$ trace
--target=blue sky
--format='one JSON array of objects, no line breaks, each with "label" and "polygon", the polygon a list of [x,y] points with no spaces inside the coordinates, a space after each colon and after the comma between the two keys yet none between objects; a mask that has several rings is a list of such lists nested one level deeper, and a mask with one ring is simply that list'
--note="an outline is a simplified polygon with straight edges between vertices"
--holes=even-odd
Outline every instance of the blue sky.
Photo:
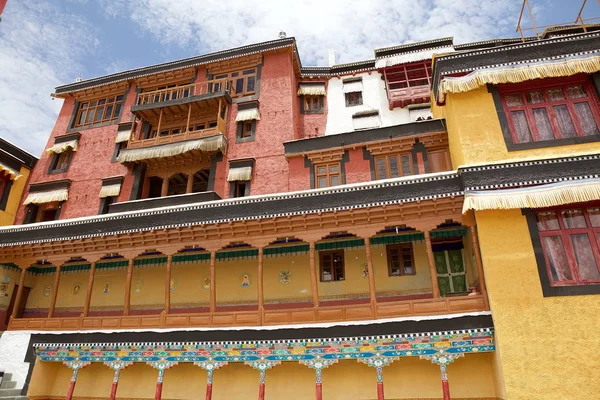
[{"label": "blue sky", "polygon": [[[0,136],[37,155],[43,151],[63,101],[50,99],[49,95],[57,85],[72,82],[79,76],[85,79],[133,68],[179,59],[256,42],[275,39],[281,29],[297,39],[303,65],[326,65],[328,48],[334,48],[338,62],[350,62],[372,58],[374,48],[450,36],[460,43],[503,37],[516,37],[515,29],[522,0],[259,0],[251,3],[243,0],[8,0],[0,25]],[[533,5],[537,24],[549,24],[574,20],[581,4],[580,0],[530,0]],[[584,17],[600,16],[600,7],[596,0],[589,0]]]}]

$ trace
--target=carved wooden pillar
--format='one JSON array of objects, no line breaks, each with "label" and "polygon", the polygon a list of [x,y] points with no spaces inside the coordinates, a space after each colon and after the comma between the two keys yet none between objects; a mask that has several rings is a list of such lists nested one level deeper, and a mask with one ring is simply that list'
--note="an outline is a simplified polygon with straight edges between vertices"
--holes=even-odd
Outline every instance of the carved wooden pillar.
[{"label": "carved wooden pillar", "polygon": [[186,193],[188,193],[188,194],[193,192],[194,173],[190,173],[188,176],[186,189]]},{"label": "carved wooden pillar", "polygon": [[13,319],[17,318],[17,314],[22,300],[22,296],[25,277],[27,272],[27,268],[23,268],[21,271],[19,282],[19,287],[18,287],[16,296],[15,301],[13,306],[11,318]]},{"label": "carved wooden pillar", "polygon": [[443,400],[451,400],[448,380],[446,368],[448,367],[444,364],[441,364],[440,367],[443,395]]},{"label": "carved wooden pillar", "polygon": [[65,399],[68,400],[72,400],[73,395],[75,388],[77,378],[79,369],[83,368],[91,363],[90,362],[74,361],[68,361],[63,363],[73,370],[72,377],[70,381],[67,393]]},{"label": "carved wooden pillar", "polygon": [[132,257],[128,262],[127,276],[126,279],[125,289],[124,312],[124,316],[129,316],[130,312],[130,307],[131,289],[132,277],[134,264],[134,260]]},{"label": "carved wooden pillar", "polygon": [[220,368],[223,366],[228,364],[227,362],[219,361],[215,361],[211,359],[207,361],[194,362],[194,365],[196,365],[207,371],[207,383],[205,400],[212,400],[212,394],[213,374],[215,370]]},{"label": "carved wooden pillar", "polygon": [[472,237],[472,244],[475,255],[476,266],[479,279],[481,293],[484,297],[486,304],[488,302],[486,285],[484,277],[484,273],[482,259],[479,245],[478,236],[477,230],[474,224],[470,229]]},{"label": "carved wooden pillar", "polygon": [[170,313],[170,287],[172,267],[172,255],[169,254],[167,257],[166,271],[165,280],[165,313],[168,314]]},{"label": "carved wooden pillar", "polygon": [[316,400],[322,400],[322,370],[338,362],[338,359],[324,359],[316,358],[318,359],[304,360],[300,360],[299,362],[304,365],[314,370],[316,378],[315,383],[315,390]]},{"label": "carved wooden pillar", "polygon": [[215,271],[216,255],[216,251],[211,251],[211,255],[209,268],[210,290],[209,309],[211,313],[214,313],[216,309],[216,281],[215,277],[216,275]]},{"label": "carved wooden pillar", "polygon": [[318,308],[319,306],[318,281],[318,276],[316,271],[315,258],[315,242],[310,240],[309,245],[309,263],[311,284],[311,288],[313,303],[313,307]]},{"label": "carved wooden pillar", "polygon": [[163,383],[164,371],[178,364],[178,362],[160,361],[156,361],[154,362],[147,362],[147,364],[158,370],[158,375],[154,400],[161,400]]},{"label": "carved wooden pillar", "polygon": [[244,363],[260,371],[260,375],[258,400],[264,400],[265,394],[265,380],[266,370],[271,368],[277,365],[281,364],[281,361],[271,361],[261,360],[257,361],[248,361]]},{"label": "carved wooden pillar", "polygon": [[374,318],[378,318],[377,317],[376,290],[374,272],[372,260],[372,256],[371,247],[370,243],[369,238],[365,238],[365,246],[367,263],[368,273],[369,288],[370,298],[371,307]]},{"label": "carved wooden pillar", "polygon": [[437,273],[434,256],[432,248],[430,233],[429,231],[425,231],[424,233],[426,245],[426,249],[428,260],[429,266],[432,285],[432,292],[434,298],[439,298],[440,296],[439,288],[438,284]]},{"label": "carved wooden pillar", "polygon": [[59,285],[60,281],[61,265],[57,265],[56,268],[55,276],[53,284],[53,290],[51,298],[49,310],[48,314],[48,318],[52,318],[54,314],[55,307],[57,298],[58,290]]},{"label": "carved wooden pillar", "polygon": [[263,322],[264,306],[264,296],[263,273],[263,247],[258,247],[258,271],[257,275],[258,281],[257,283],[258,287],[258,303],[259,319],[259,323],[261,326]]},{"label": "carved wooden pillar", "polygon": [[169,183],[169,179],[170,178],[166,177],[164,178],[163,179],[161,189],[161,197],[166,197],[168,194]]},{"label": "carved wooden pillar", "polygon": [[442,350],[438,351],[440,352],[430,355],[421,355],[420,358],[428,360],[435,364],[439,365],[441,374],[442,387],[443,393],[443,400],[451,400],[450,395],[448,379],[447,372],[447,365],[459,358],[464,356],[464,353],[446,353]]},{"label": "carved wooden pillar", "polygon": [[116,400],[116,396],[118,387],[118,383],[121,370],[133,364],[133,362],[115,361],[103,363],[114,370],[114,376],[110,394],[109,400]]},{"label": "carved wooden pillar", "polygon": [[89,274],[88,283],[85,302],[83,313],[83,316],[86,317],[89,315],[92,293],[95,275],[96,262],[92,262]]}]

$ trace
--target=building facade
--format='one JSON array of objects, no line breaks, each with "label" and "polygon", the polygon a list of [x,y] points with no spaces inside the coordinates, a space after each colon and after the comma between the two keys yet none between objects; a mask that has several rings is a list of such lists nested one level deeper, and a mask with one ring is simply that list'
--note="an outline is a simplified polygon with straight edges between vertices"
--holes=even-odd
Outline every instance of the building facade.
[{"label": "building facade", "polygon": [[[541,399],[558,392],[565,398],[588,398],[599,389],[592,375],[598,362],[581,342],[594,333],[600,259],[598,222],[600,129],[598,33],[556,32],[539,40],[503,40],[457,45],[449,38],[375,50],[373,60],[322,67],[303,67],[293,38],[285,38],[61,86],[53,94],[65,101],[44,153],[33,172],[14,226],[0,230],[0,259],[18,285],[7,331],[0,346],[22,361],[23,394],[31,398],[70,398],[261,399],[439,399]],[[562,365],[574,356],[588,367],[589,373]],[[526,378],[534,370],[543,380]],[[567,313],[574,308],[587,314]]]}]

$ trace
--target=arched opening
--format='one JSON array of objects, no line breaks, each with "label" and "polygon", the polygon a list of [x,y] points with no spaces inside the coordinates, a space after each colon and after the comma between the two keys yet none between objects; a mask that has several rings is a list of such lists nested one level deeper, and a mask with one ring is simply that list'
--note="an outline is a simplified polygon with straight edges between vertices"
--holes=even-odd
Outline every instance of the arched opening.
[{"label": "arched opening", "polygon": [[154,176],[149,178],[149,191],[148,198],[156,198],[161,197],[162,185],[163,179],[159,177]]},{"label": "arched opening", "polygon": [[203,169],[198,171],[194,174],[193,181],[192,192],[195,193],[200,192],[204,192],[208,190],[208,186],[210,171],[209,169]]},{"label": "arched opening", "polygon": [[188,177],[185,173],[177,173],[169,178],[169,185],[167,194],[168,196],[185,194],[186,193]]}]

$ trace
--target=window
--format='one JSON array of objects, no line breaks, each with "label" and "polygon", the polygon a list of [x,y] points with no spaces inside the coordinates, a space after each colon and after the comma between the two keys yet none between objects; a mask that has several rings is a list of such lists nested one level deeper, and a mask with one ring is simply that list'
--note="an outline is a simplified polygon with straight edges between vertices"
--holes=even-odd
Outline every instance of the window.
[{"label": "window", "polygon": [[236,198],[243,197],[246,195],[247,183],[246,181],[236,181],[231,183],[232,187],[232,197]]},{"label": "window", "polygon": [[593,88],[586,82],[576,83],[516,91],[501,91],[502,102],[509,124],[512,142],[516,144],[593,136],[600,136],[600,115],[597,103],[594,99]]},{"label": "window", "polygon": [[251,120],[247,121],[242,121],[238,122],[238,138],[243,139],[249,138],[253,137],[254,133],[255,122],[254,120]]},{"label": "window", "polygon": [[353,92],[345,93],[345,101],[346,107],[358,106],[363,104],[362,93],[361,91],[357,92]]},{"label": "window", "polygon": [[99,214],[108,214],[110,205],[116,202],[117,196],[109,196],[111,197],[106,197],[101,199]]},{"label": "window", "polygon": [[384,155],[375,157],[376,179],[382,179],[393,178],[403,176],[408,176],[414,174],[412,158],[411,153],[396,155]]},{"label": "window", "polygon": [[388,267],[388,275],[392,276],[415,275],[416,273],[412,244],[410,243],[404,243],[406,244],[390,245],[386,247]]},{"label": "window", "polygon": [[55,153],[52,159],[49,170],[49,174],[56,173],[67,172],[69,166],[71,157],[73,153],[71,149],[68,149],[60,153]]},{"label": "window", "polygon": [[240,97],[252,95],[256,93],[257,68],[254,68],[245,70],[216,75],[212,78],[213,82],[209,85],[209,92],[226,91],[228,86],[231,91],[230,93],[232,97]]},{"label": "window", "polygon": [[551,286],[572,286],[596,284],[600,284],[600,205],[590,207],[566,208],[540,211],[536,212],[536,221],[544,257],[546,270]]},{"label": "window", "polygon": [[117,158],[122,150],[127,149],[128,142],[127,141],[125,142],[116,143],[115,148],[113,153],[112,162],[116,162],[117,160]]},{"label": "window", "polygon": [[345,279],[344,251],[324,251],[320,253],[321,282],[342,281]]},{"label": "window", "polygon": [[341,173],[340,162],[335,163],[321,164],[315,166],[315,176],[316,188],[322,188],[340,185],[341,183]]},{"label": "window", "polygon": [[319,114],[324,113],[324,96],[316,95],[303,95],[302,98],[303,107],[302,109],[304,114]]},{"label": "window", "polygon": [[120,113],[124,96],[120,95],[91,101],[81,102],[78,109],[74,124],[74,127],[80,127],[117,120]]},{"label": "window", "polygon": [[5,210],[8,202],[8,197],[9,197],[13,182],[10,178],[8,174],[4,173],[0,175],[0,210]]}]

